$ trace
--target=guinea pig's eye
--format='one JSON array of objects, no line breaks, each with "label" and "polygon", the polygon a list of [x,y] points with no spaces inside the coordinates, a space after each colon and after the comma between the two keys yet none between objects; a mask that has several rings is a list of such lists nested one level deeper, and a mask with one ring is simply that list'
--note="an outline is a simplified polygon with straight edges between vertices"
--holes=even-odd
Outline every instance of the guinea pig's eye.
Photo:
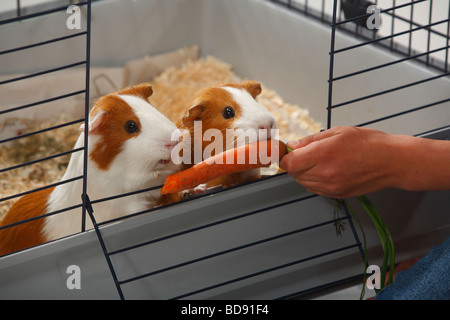
[{"label": "guinea pig's eye", "polygon": [[131,134],[135,133],[139,131],[139,127],[138,124],[134,121],[131,120],[127,122],[124,127],[126,132],[129,134]]},{"label": "guinea pig's eye", "polygon": [[223,111],[222,113],[224,118],[227,119],[233,118],[235,116],[235,112],[233,108],[229,106],[227,106]]}]

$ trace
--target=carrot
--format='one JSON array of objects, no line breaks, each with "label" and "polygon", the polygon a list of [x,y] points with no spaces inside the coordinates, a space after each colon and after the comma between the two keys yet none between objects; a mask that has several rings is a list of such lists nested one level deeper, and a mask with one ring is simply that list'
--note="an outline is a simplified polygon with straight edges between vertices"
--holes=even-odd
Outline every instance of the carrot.
[{"label": "carrot", "polygon": [[220,176],[244,171],[262,167],[267,167],[278,161],[288,152],[286,146],[282,141],[276,140],[259,141],[235,148],[224,151],[196,164],[190,168],[168,176],[161,191],[162,194],[174,193],[192,188]]}]

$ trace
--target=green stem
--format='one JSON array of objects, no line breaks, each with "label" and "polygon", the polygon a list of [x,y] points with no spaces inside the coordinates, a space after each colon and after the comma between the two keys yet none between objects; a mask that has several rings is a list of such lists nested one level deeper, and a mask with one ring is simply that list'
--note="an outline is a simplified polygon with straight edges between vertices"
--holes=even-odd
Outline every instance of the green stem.
[{"label": "green stem", "polygon": [[[395,262],[395,254],[393,240],[387,227],[375,207],[366,196],[355,197],[370,217],[373,222],[379,236],[384,254],[383,261],[383,265],[381,269],[380,282],[380,289],[384,288],[388,263],[390,263],[390,275],[387,284],[388,285],[393,282],[393,278]],[[363,236],[364,269],[363,287],[361,292],[360,299],[363,299],[365,292],[365,287],[367,279],[367,274],[366,274],[368,265],[367,258],[367,245],[366,236],[362,225],[355,212],[349,204],[347,200],[336,200],[342,202],[349,210],[351,214],[358,224]]]},{"label": "green stem", "polygon": [[385,285],[386,274],[388,262],[390,265],[390,274],[387,285],[393,283],[393,272],[395,264],[395,253],[393,241],[392,237],[387,227],[378,212],[374,206],[366,196],[355,197],[361,204],[373,221],[381,241],[384,254],[383,265],[381,272],[381,287],[382,289]]}]

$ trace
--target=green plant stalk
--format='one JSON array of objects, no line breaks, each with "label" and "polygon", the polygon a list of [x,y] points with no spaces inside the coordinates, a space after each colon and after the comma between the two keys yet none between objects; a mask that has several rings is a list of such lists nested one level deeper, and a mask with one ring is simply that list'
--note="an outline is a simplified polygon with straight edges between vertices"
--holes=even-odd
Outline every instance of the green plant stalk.
[{"label": "green plant stalk", "polygon": [[395,253],[393,240],[391,235],[387,227],[378,212],[374,206],[366,196],[360,196],[356,198],[360,203],[369,215],[373,221],[381,241],[384,254],[383,265],[381,272],[381,288],[385,287],[386,272],[388,262],[390,265],[390,271],[389,278],[387,284],[388,285],[393,282],[393,278],[395,263]]},{"label": "green plant stalk", "polygon": [[[383,265],[381,269],[380,282],[380,289],[384,288],[386,282],[386,286],[393,282],[393,273],[395,262],[395,254],[393,242],[391,235],[388,229],[375,207],[366,196],[355,197],[369,215],[373,222],[380,238],[384,254],[383,261]],[[366,274],[368,265],[367,258],[367,247],[366,236],[362,225],[355,212],[349,204],[347,200],[336,200],[341,201],[346,205],[353,217],[357,222],[362,233],[363,237],[364,267],[365,267],[364,271],[363,284],[360,299],[363,299],[365,292],[365,287],[367,279],[367,274]],[[387,265],[390,261],[390,274],[387,284],[386,281],[386,275]],[[375,293],[378,293],[377,289]]]}]

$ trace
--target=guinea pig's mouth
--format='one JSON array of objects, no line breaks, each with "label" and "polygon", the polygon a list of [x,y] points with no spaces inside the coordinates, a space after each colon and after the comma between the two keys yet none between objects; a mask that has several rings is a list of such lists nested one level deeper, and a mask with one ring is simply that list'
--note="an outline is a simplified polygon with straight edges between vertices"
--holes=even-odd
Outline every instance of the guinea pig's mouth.
[{"label": "guinea pig's mouth", "polygon": [[169,159],[162,159],[158,161],[159,164],[166,165],[170,163],[171,161],[170,157]]}]

